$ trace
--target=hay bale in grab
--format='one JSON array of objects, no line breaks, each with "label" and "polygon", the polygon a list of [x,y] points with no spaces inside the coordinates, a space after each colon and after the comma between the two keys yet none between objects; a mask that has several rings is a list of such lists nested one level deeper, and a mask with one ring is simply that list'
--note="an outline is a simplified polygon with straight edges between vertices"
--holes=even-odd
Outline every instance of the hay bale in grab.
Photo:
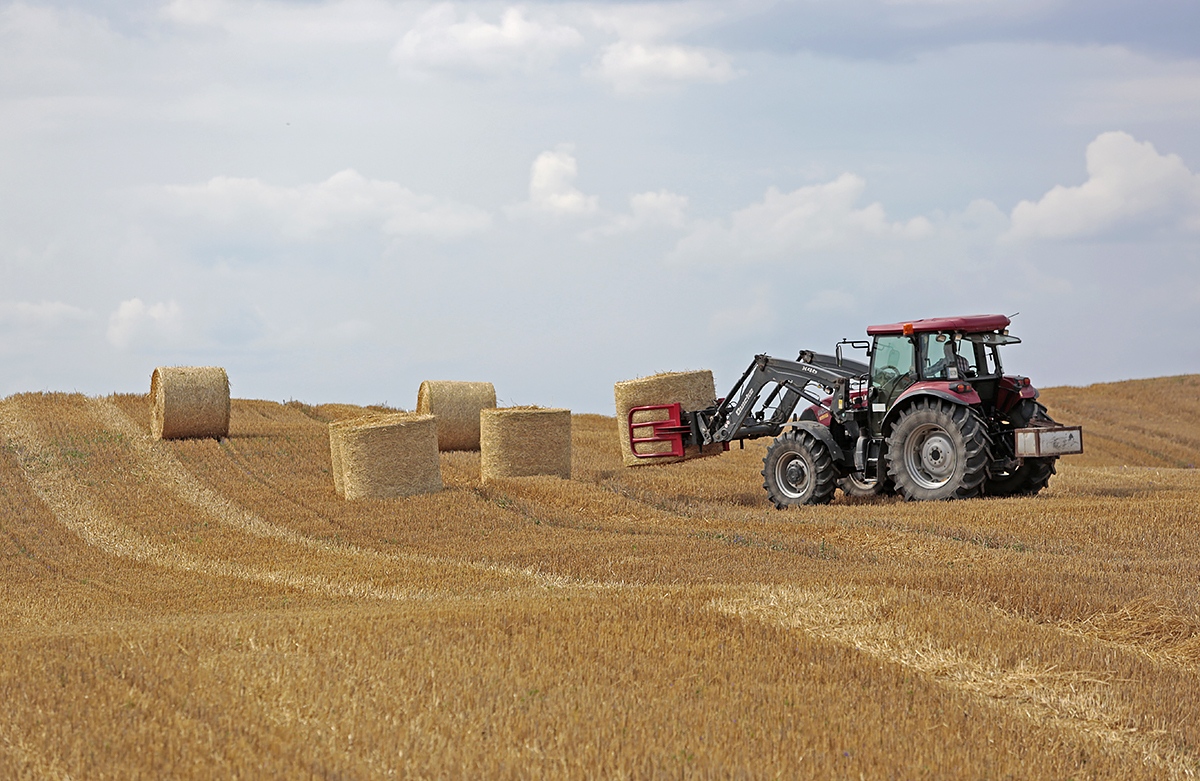
[{"label": "hay bale in grab", "polygon": [[339,495],[349,500],[380,498],[394,498],[440,491],[443,487],[437,446],[436,423],[434,416],[414,413],[379,413],[334,422],[329,425],[331,457],[335,487]]},{"label": "hay bale in grab", "polygon": [[437,417],[438,449],[443,450],[480,450],[480,410],[496,408],[496,394],[491,382],[434,381],[423,381],[419,389],[416,412],[424,414],[431,414]]},{"label": "hay bale in grab", "polygon": [[[663,373],[643,378],[619,382],[614,385],[618,434],[623,465],[628,466],[671,463],[723,453],[725,449],[723,444],[707,445],[701,450],[693,446],[687,448],[681,456],[656,454],[671,452],[673,443],[662,441],[632,443],[630,433],[630,411],[638,407],[679,403],[686,412],[707,408],[715,402],[715,384],[710,370],[697,371]],[[650,423],[667,419],[668,415],[664,409],[633,412],[633,438],[650,437],[655,431]]]},{"label": "hay bale in grab", "polygon": [[210,437],[218,438],[228,436],[230,416],[230,394],[228,377],[224,369],[219,367],[158,367],[152,372],[150,393],[151,407],[151,431],[154,438],[165,439]]},{"label": "hay bale in grab", "polygon": [[554,409],[531,406],[481,410],[480,415],[481,443],[481,477],[484,482],[497,478],[546,475],[571,479],[571,415],[569,409]]}]

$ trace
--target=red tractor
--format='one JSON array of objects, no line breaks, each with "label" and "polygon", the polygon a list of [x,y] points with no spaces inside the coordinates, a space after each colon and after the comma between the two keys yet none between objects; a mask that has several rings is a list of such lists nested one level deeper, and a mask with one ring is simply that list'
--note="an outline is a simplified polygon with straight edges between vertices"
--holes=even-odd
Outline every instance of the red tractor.
[{"label": "red tractor", "polygon": [[[838,486],[848,495],[865,495],[895,492],[912,501],[1035,494],[1047,485],[1059,456],[1082,452],[1082,432],[1079,426],[1058,426],[1048,415],[1028,377],[1003,374],[999,347],[1021,342],[1006,331],[1011,321],[1003,315],[976,315],[911,321],[867,328],[872,342],[842,340],[833,356],[802,351],[795,362],[758,354],[727,397],[701,410],[682,410],[679,404],[654,405],[629,411],[630,432],[641,431],[638,441],[673,441],[677,453],[684,448],[770,436],[775,438],[764,459],[764,487],[776,507],[830,502]],[[633,425],[634,411],[665,410],[667,421]],[[868,350],[869,365],[842,357],[843,346]],[[811,404],[797,416],[801,399]]]}]

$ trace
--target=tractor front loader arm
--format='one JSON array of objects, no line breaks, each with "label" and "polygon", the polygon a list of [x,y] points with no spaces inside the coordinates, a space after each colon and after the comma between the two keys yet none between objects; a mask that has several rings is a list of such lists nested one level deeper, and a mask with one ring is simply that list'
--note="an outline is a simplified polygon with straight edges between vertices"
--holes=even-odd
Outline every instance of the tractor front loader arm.
[{"label": "tractor front loader arm", "polygon": [[[867,367],[856,362],[804,351],[796,361],[757,355],[727,396],[712,408],[692,413],[693,432],[698,434],[703,444],[720,443],[766,436],[777,436],[790,418],[800,400],[804,399],[814,404],[825,406],[825,397],[832,393],[831,412],[838,418],[847,405],[849,381],[866,375]],[[776,386],[760,404],[761,398],[766,387],[772,384]],[[825,393],[816,393],[814,385]]]}]

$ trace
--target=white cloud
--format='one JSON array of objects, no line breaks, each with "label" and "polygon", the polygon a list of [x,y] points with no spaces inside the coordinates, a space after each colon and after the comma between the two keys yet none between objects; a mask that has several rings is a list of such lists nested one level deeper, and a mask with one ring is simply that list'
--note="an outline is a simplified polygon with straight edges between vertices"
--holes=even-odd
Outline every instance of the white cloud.
[{"label": "white cloud", "polygon": [[[1094,125],[1099,124],[1160,122],[1173,119],[1194,122],[1200,118],[1200,63],[1189,61],[1171,64],[1171,72],[1161,73],[1161,63],[1155,62],[1147,68],[1144,60],[1125,50],[1119,51],[1128,74],[1122,77],[1098,78],[1091,84],[1084,85],[1072,99],[1062,105],[1059,114],[1065,123]],[[1136,73],[1147,69],[1150,73]]]},{"label": "white cloud", "polygon": [[550,21],[541,21],[527,18],[524,10],[518,7],[506,8],[497,24],[486,22],[473,12],[460,21],[453,4],[443,3],[433,7],[422,16],[414,27],[404,34],[392,51],[392,60],[405,71],[449,70],[492,74],[499,71],[530,70],[551,62],[563,52],[583,44],[584,38],[576,29]]},{"label": "white cloud", "polygon": [[370,323],[361,319],[353,319],[335,324],[327,331],[327,341],[339,345],[357,343],[369,337],[374,329]]},{"label": "white cloud", "polygon": [[676,37],[716,23],[725,18],[731,7],[726,3],[673,2],[669,3],[638,3],[594,4],[589,7],[591,24],[603,30],[617,34],[619,38],[644,41]]},{"label": "white cloud", "polygon": [[404,16],[412,17],[404,9],[378,0],[334,0],[330,2],[308,3],[266,2],[247,3],[234,0],[173,0],[160,9],[158,15],[163,20],[184,29],[219,29],[231,37],[256,44],[348,44],[353,45],[386,43],[394,40],[396,30],[400,29]]},{"label": "white cloud", "polygon": [[542,152],[532,164],[529,188],[529,205],[534,210],[557,215],[589,215],[598,211],[598,196],[586,195],[575,187],[573,183],[577,175],[577,165],[572,144],[560,144],[555,150]]},{"label": "white cloud", "polygon": [[693,83],[723,84],[741,75],[733,68],[730,57],[719,50],[671,44],[651,43],[622,40],[603,48],[594,70],[595,76],[610,83],[616,92],[629,93],[652,91]]},{"label": "white cloud", "polygon": [[616,215],[606,224],[583,234],[584,238],[622,234],[648,228],[667,228],[680,229],[686,226],[687,197],[662,189],[636,194],[630,197],[630,213]]},{"label": "white cloud", "polygon": [[86,320],[89,316],[87,312],[77,307],[58,301],[51,302],[43,301],[38,303],[9,301],[2,301],[0,305],[0,327],[20,329],[46,330]]},{"label": "white cloud", "polygon": [[647,192],[634,195],[630,198],[632,215],[637,225],[658,224],[674,227],[683,227],[688,198],[663,189],[656,192]]},{"label": "white cloud", "polygon": [[201,185],[162,187],[167,200],[159,207],[180,217],[199,218],[226,229],[255,232],[269,231],[286,240],[307,241],[323,234],[343,229],[374,230],[393,236],[415,235],[447,239],[486,229],[491,223],[490,215],[483,210],[427,195],[416,194],[394,182],[368,179],[349,168],[322,182],[288,187],[268,184],[254,178],[216,177]]},{"label": "white cloud", "polygon": [[1126,132],[1108,132],[1100,135],[1088,146],[1086,154],[1088,180],[1078,187],[1055,186],[1037,202],[1021,201],[1013,210],[1009,238],[1022,239],[1090,237],[1129,228],[1155,228],[1200,230],[1200,176],[1192,173],[1177,154],[1160,155],[1150,142],[1138,142]]},{"label": "white cloud", "polygon": [[174,342],[182,334],[182,308],[173,300],[165,303],[161,302],[146,306],[139,297],[122,302],[110,317],[107,334],[108,342],[121,349],[125,349],[137,343],[144,342],[161,344]]},{"label": "white cloud", "polygon": [[786,194],[773,187],[768,189],[763,200],[733,213],[728,221],[699,222],[689,235],[680,240],[672,254],[674,261],[766,261],[793,257],[801,253],[853,249],[868,240],[886,239],[906,242],[926,238],[935,232],[928,218],[918,216],[906,222],[889,222],[881,204],[874,203],[859,209],[856,205],[867,185],[861,177],[847,173],[828,183],[803,187]]},{"label": "white cloud", "polygon": [[218,0],[173,0],[159,10],[160,18],[177,24],[192,26],[207,26],[215,24],[223,14],[228,12],[228,5]]},{"label": "white cloud", "polygon": [[770,332],[775,325],[777,320],[775,309],[771,302],[770,290],[765,286],[759,285],[748,291],[749,299],[746,303],[720,309],[709,316],[709,333],[724,341],[738,339]]},{"label": "white cloud", "polygon": [[849,313],[855,313],[858,308],[858,302],[854,295],[839,289],[826,289],[818,292],[806,300],[805,307],[811,311],[827,315],[836,315],[840,316]]}]

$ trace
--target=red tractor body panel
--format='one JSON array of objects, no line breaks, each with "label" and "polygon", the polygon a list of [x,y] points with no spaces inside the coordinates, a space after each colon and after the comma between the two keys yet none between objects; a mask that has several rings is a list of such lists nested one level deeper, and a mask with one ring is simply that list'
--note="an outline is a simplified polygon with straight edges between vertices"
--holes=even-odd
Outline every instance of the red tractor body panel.
[{"label": "red tractor body panel", "polygon": [[[893,409],[914,396],[923,395],[933,395],[961,405],[976,405],[981,404],[981,400],[977,392],[965,381],[952,381],[928,380],[917,382],[908,387],[896,400],[892,405]],[[967,389],[964,393],[954,390],[955,385],[960,386],[965,385]]]},{"label": "red tractor body panel", "polygon": [[957,331],[967,333],[985,332],[1005,329],[1011,322],[1009,318],[1003,315],[971,315],[917,320],[886,325],[869,326],[867,330],[867,335],[905,334],[907,325],[909,333],[939,332],[944,331]]},{"label": "red tractor body panel", "polygon": [[1027,378],[1011,375],[1005,375],[1001,380],[997,390],[996,407],[1001,413],[1006,413],[1014,407],[1020,400],[1027,399],[1036,400],[1040,394],[1032,385]]}]

